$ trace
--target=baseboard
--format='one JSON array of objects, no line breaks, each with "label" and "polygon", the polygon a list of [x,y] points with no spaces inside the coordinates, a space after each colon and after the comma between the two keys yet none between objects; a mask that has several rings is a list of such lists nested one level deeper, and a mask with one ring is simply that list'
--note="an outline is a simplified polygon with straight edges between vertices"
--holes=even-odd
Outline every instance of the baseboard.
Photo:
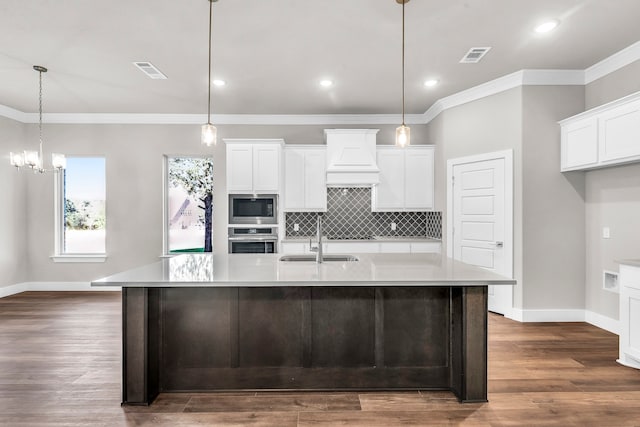
[{"label": "baseboard", "polygon": [[585,321],[595,326],[607,331],[615,334],[620,335],[620,321],[611,318],[585,309]]},{"label": "baseboard", "polygon": [[526,310],[513,308],[510,318],[522,322],[585,322],[585,315],[584,310],[576,309],[550,309],[546,310],[542,309],[532,310]]},{"label": "baseboard", "polygon": [[91,287],[90,282],[24,282],[9,286],[0,288],[0,298],[28,291],[120,291],[122,287],[110,286]]},{"label": "baseboard", "polygon": [[612,333],[619,335],[620,328],[619,321],[588,310],[571,309],[563,310],[526,310],[513,308],[510,316],[504,316],[513,320],[521,322],[585,322]]}]

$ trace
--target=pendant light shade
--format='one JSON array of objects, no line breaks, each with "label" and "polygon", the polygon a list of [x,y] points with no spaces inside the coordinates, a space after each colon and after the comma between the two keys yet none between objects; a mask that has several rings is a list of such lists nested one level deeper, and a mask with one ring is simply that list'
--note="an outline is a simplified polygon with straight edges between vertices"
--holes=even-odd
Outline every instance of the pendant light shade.
[{"label": "pendant light shade", "polygon": [[209,146],[215,145],[217,141],[217,129],[212,123],[208,123],[202,126],[202,130],[201,139],[202,144]]},{"label": "pendant light shade", "polygon": [[212,58],[212,22],[213,16],[212,9],[213,3],[218,0],[209,0],[209,27],[208,50],[208,103],[207,124],[202,125],[201,136],[201,143],[206,146],[212,146],[217,144],[217,129],[211,122],[211,87],[212,83],[211,78],[212,64],[211,66]]},{"label": "pendant light shade", "polygon": [[396,129],[396,138],[395,142],[396,146],[403,147],[410,145],[410,128],[405,123],[405,4],[411,0],[396,0],[397,3],[402,5],[402,125]]},{"label": "pendant light shade", "polygon": [[401,147],[405,147],[409,145],[410,143],[410,128],[403,124],[397,128],[396,131],[396,145]]}]

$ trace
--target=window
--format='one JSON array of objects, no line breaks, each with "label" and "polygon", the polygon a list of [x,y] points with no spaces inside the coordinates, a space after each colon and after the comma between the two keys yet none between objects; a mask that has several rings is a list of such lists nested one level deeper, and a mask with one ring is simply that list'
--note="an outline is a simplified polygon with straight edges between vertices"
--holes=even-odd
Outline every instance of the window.
[{"label": "window", "polygon": [[97,255],[105,256],[106,226],[105,204],[106,200],[105,179],[105,159],[101,157],[67,157],[67,168],[58,176],[56,201],[57,205],[56,256],[61,257],[69,256],[90,258]]},{"label": "window", "polygon": [[205,157],[172,157],[166,156],[165,161],[166,189],[165,198],[165,253],[200,252],[212,252],[213,183],[213,159]]}]

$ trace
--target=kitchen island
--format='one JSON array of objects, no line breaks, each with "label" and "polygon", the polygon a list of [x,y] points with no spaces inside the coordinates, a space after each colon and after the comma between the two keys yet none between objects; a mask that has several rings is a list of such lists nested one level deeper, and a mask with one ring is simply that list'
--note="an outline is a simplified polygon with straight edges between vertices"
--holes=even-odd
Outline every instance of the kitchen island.
[{"label": "kitchen island", "polygon": [[179,392],[237,390],[403,390],[429,389],[450,390],[463,402],[487,401],[487,285],[515,285],[514,280],[435,254],[356,254],[358,261],[314,263],[281,261],[279,254],[185,254],[95,281],[92,286],[123,286],[123,404],[150,404],[160,392]]}]

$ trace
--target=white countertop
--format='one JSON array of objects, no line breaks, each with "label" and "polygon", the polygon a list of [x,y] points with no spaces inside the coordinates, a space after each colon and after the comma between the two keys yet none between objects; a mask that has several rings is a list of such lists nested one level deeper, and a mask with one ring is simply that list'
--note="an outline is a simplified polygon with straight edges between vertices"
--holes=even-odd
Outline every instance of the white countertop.
[{"label": "white countertop", "polygon": [[640,259],[626,259],[622,260],[618,260],[616,261],[620,264],[633,266],[638,267],[640,267]]},{"label": "white countertop", "polygon": [[184,254],[120,273],[92,282],[92,286],[159,287],[179,287],[183,286],[212,287],[335,286],[460,286],[515,285],[515,280],[436,254],[386,254],[355,254],[360,260],[353,262],[340,262],[332,261],[319,264],[312,262],[285,262],[278,260],[283,254]]}]

